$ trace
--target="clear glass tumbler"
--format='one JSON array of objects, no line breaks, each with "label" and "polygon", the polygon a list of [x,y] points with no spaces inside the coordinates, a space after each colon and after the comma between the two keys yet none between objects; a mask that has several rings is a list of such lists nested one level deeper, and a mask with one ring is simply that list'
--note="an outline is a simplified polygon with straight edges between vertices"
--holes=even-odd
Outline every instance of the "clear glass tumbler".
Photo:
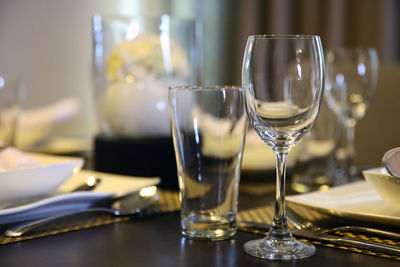
[{"label": "clear glass tumbler", "polygon": [[242,156],[247,125],[247,118],[244,108],[244,96],[241,88],[235,87],[169,87],[169,113],[176,158],[180,191],[181,209],[181,228],[184,235],[192,238],[216,240],[227,239],[236,233],[236,220],[238,196],[238,188]]},{"label": "clear glass tumbler", "polygon": [[19,79],[14,77],[8,76],[0,75],[0,147],[11,146],[15,145],[16,130],[19,111],[20,111],[19,104],[21,88],[21,83]]}]

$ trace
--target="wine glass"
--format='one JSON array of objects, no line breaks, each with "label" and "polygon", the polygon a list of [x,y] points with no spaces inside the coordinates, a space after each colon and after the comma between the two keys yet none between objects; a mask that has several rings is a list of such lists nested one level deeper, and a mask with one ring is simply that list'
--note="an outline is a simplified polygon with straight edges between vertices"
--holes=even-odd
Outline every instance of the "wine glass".
[{"label": "wine glass", "polygon": [[285,197],[286,161],[289,151],[310,131],[319,112],[321,100],[324,70],[324,57],[320,37],[311,35],[255,35],[248,38],[244,56],[242,72],[242,83],[246,100],[246,108],[251,125],[265,143],[271,147],[276,157],[276,189],[274,218],[270,230],[265,238],[246,242],[244,246],[245,251],[251,255],[262,258],[275,259],[298,259],[311,256],[316,252],[313,245],[300,242],[294,239],[288,228],[285,213]]},{"label": "wine glass", "polygon": [[343,147],[339,146],[337,153],[338,160],[342,174],[343,177],[350,178],[356,175],[357,170],[353,163],[355,154],[354,143],[355,129],[357,121],[364,117],[367,110],[374,95],[377,83],[378,67],[378,56],[375,48],[337,48],[339,49],[329,50],[326,55],[326,67],[325,96],[329,106],[339,117],[344,128],[344,143]]}]

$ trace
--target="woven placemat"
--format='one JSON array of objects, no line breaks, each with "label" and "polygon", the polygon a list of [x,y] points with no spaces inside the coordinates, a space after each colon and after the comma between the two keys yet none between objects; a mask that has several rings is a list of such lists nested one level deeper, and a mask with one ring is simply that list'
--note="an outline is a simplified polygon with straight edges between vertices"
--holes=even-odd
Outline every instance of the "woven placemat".
[{"label": "woven placemat", "polygon": [[42,228],[38,228],[31,234],[20,237],[7,237],[0,234],[0,245],[43,237],[74,231],[116,223],[130,220],[133,218],[149,216],[163,213],[175,211],[180,209],[179,202],[178,193],[171,191],[161,191],[159,195],[159,199],[148,209],[138,214],[129,216],[115,216],[111,214],[103,213],[99,213],[79,215],[62,220],[46,225]]},{"label": "woven placemat", "polygon": [[[68,220],[60,221],[50,225],[46,225],[43,229],[38,228],[33,234],[20,237],[7,237],[0,235],[0,245],[54,235],[111,224],[130,220],[133,218],[149,216],[179,210],[180,206],[178,193],[174,191],[160,191],[159,200],[150,208],[141,213],[134,216],[114,216],[110,214],[99,214],[76,216]],[[237,220],[238,220],[239,230],[244,230],[239,227],[241,221],[249,221],[268,224],[272,223],[273,215],[273,206],[267,206],[239,212]],[[399,256],[345,246],[338,246],[333,244],[309,240],[303,238],[298,240],[300,240],[322,246],[340,249],[348,251],[381,257],[400,261]],[[348,232],[337,232],[334,234],[355,238],[388,244],[400,247],[400,240],[385,239],[375,236],[368,236],[364,234],[356,234]],[[252,233],[264,235],[267,233],[267,230],[251,230]],[[314,216],[311,210],[308,216]],[[248,228],[246,231],[250,231]]]},{"label": "woven placemat", "polygon": [[[244,222],[247,221],[261,223],[268,225],[270,225],[273,219],[273,206],[267,206],[239,212],[237,220],[238,220],[238,230],[245,231],[263,235],[266,235],[268,230],[267,229],[263,230],[250,229],[245,227],[240,227],[240,222]],[[397,255],[387,254],[381,252],[366,250],[348,246],[340,246],[329,243],[311,240],[309,240],[302,238],[297,238],[299,240],[317,245],[335,248],[369,255],[377,256],[400,261],[400,256]],[[396,246],[400,248],[400,240],[382,239],[382,237],[355,233],[342,231],[338,231],[334,233],[334,234],[346,237],[355,238],[362,240],[371,241]],[[318,216],[318,214],[313,214],[313,212],[309,210],[308,217],[313,216]]]}]

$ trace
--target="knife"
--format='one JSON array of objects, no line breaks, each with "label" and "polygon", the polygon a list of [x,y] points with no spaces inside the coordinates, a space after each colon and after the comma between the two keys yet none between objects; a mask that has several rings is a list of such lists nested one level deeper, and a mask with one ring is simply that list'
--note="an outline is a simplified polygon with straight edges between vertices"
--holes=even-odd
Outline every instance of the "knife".
[{"label": "knife", "polygon": [[[376,242],[356,239],[346,237],[336,236],[336,235],[318,232],[305,229],[290,229],[293,235],[311,240],[316,240],[333,244],[343,246],[355,247],[361,249],[376,251],[400,256],[400,247],[395,246]],[[251,222],[247,221],[239,221],[238,224],[238,229],[244,231],[256,233],[262,233],[266,234],[270,226],[262,223]]]}]

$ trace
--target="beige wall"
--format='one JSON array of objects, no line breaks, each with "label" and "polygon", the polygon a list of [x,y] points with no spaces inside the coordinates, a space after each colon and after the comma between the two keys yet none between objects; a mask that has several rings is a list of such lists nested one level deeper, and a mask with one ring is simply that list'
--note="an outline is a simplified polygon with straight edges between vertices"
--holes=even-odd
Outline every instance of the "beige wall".
[{"label": "beige wall", "polygon": [[370,109],[367,112],[365,118],[360,121],[356,129],[356,138],[355,142],[356,150],[356,164],[361,165],[368,165],[379,166],[381,163],[381,159],[384,153],[388,150],[395,147],[400,146],[400,65],[381,65],[379,72],[378,88]]},{"label": "beige wall", "polygon": [[23,108],[32,108],[51,103],[66,97],[74,96],[81,102],[79,114],[71,120],[51,130],[53,135],[86,137],[91,135],[93,124],[92,107],[91,103],[93,91],[91,80],[92,39],[91,34],[91,18],[94,13],[125,14],[133,14],[138,13],[140,8],[139,0],[37,0],[33,1],[19,0],[0,0],[0,74],[11,74],[20,78],[25,85],[25,98],[23,102]]}]

